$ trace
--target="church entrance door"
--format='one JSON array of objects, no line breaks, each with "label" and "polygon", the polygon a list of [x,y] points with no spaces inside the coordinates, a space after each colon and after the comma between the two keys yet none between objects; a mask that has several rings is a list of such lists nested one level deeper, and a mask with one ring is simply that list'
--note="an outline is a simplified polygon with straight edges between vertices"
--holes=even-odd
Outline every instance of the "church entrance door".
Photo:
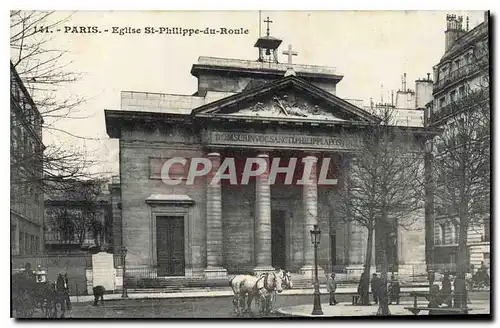
[{"label": "church entrance door", "polygon": [[158,276],[182,276],[185,274],[184,247],[184,217],[180,216],[168,216],[166,217],[157,217],[156,222],[157,236],[157,250]]},{"label": "church entrance door", "polygon": [[271,217],[271,244],[272,266],[277,267],[284,269],[286,268],[286,236],[285,211],[281,210],[273,210]]}]

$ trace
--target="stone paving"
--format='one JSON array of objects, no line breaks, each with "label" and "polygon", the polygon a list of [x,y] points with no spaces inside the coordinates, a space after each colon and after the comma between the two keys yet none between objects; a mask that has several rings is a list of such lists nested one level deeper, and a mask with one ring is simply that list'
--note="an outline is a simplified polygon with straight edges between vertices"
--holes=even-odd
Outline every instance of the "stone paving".
[{"label": "stone paving", "polygon": [[[344,316],[342,317],[357,316],[375,316],[378,309],[378,305],[362,306],[353,306],[352,304],[344,303],[340,303],[334,306],[331,306],[327,303],[322,303],[322,309],[324,314],[321,316],[313,316],[311,313],[313,308],[312,304],[284,307],[277,309],[278,313],[285,316],[316,317],[337,317]],[[490,314],[490,306],[489,302],[481,301],[476,301],[468,306],[472,309],[469,314]],[[390,305],[389,308],[392,315],[414,315],[403,307],[412,307],[414,302],[403,302],[399,305]],[[428,315],[428,312],[421,311],[418,315]]]}]

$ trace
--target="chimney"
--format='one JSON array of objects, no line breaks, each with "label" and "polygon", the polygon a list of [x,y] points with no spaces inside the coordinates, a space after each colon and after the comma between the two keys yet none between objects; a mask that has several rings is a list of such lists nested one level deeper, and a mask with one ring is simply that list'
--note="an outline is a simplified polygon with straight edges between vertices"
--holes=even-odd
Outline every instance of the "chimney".
[{"label": "chimney", "polygon": [[433,82],[430,78],[430,73],[427,73],[427,79],[423,78],[415,81],[415,109],[425,109],[425,105],[433,99],[432,93],[433,91]]},{"label": "chimney", "polygon": [[448,51],[449,49],[458,38],[466,32],[463,28],[463,17],[461,16],[451,15],[447,15],[446,18],[447,24],[447,28],[445,32],[445,51]]},{"label": "chimney", "polygon": [[489,11],[484,11],[484,21],[487,25],[489,21]]}]

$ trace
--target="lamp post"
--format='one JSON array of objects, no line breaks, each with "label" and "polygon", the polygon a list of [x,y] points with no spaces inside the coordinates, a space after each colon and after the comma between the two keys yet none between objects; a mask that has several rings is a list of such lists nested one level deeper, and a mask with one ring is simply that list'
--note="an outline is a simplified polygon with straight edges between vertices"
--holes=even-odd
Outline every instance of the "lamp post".
[{"label": "lamp post", "polygon": [[122,273],[123,281],[122,294],[122,298],[128,298],[128,296],[125,281],[126,283],[126,259],[127,249],[124,247],[122,247],[121,252],[122,261],[123,265],[123,275]]},{"label": "lamp post", "polygon": [[320,293],[319,289],[318,268],[318,246],[320,242],[321,234],[321,230],[319,230],[318,225],[314,225],[314,229],[310,231],[311,236],[311,240],[314,246],[315,266],[314,290],[314,304],[313,308],[312,315],[323,315],[323,312],[321,306]]}]

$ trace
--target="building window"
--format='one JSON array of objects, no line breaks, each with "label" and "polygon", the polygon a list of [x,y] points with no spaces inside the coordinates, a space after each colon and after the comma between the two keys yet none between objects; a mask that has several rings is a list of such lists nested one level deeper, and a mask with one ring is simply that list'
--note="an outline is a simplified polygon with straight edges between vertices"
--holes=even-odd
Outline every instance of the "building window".
[{"label": "building window", "polygon": [[444,244],[445,242],[445,228],[444,224],[438,224],[438,244]]},{"label": "building window", "polygon": [[20,255],[24,255],[25,253],[25,247],[24,234],[25,233],[21,232],[19,234],[19,253]]},{"label": "building window", "polygon": [[485,265],[487,268],[490,267],[490,253],[488,252],[484,253],[483,254],[483,261]]},{"label": "building window", "polygon": [[453,224],[452,222],[453,230],[454,234],[453,235],[454,240],[453,241],[454,243],[458,243],[459,239],[459,235],[460,229],[458,223],[454,222]]},{"label": "building window", "polygon": [[472,55],[473,54],[469,53],[464,57],[466,58],[466,62],[467,64],[471,64],[472,62]]},{"label": "building window", "polygon": [[484,219],[484,232],[483,241],[488,242],[490,241],[490,219],[488,218],[486,219]]},{"label": "building window", "polygon": [[447,98],[443,97],[439,99],[439,108],[441,108],[445,106],[446,104],[446,99]]},{"label": "building window", "polygon": [[464,98],[465,96],[465,86],[461,86],[459,89],[459,98]]},{"label": "building window", "polygon": [[456,98],[457,92],[455,90],[451,92],[450,93],[450,102],[454,102],[458,99]]}]

